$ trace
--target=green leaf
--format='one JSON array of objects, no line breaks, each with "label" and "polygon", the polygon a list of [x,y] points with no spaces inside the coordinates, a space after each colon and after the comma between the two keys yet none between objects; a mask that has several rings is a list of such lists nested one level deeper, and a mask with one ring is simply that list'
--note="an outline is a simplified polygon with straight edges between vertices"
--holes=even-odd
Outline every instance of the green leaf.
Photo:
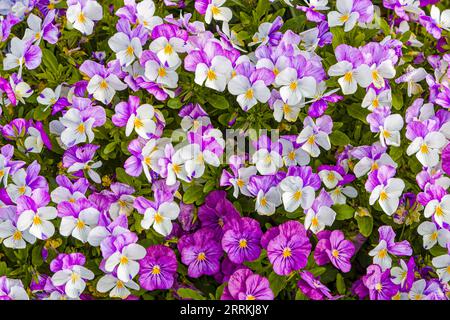
[{"label": "green leaf", "polygon": [[340,273],[339,272],[336,276],[336,286],[338,293],[342,295],[345,294],[346,289],[345,284],[345,283],[344,279]]},{"label": "green leaf", "polygon": [[372,232],[373,226],[373,218],[370,216],[364,216],[362,217],[357,215],[355,218],[356,218],[358,225],[359,230],[362,235],[366,237],[369,237]]},{"label": "green leaf", "polygon": [[340,131],[335,131],[331,133],[330,138],[332,145],[341,146],[345,146],[349,144],[350,142],[350,138],[344,133]]},{"label": "green leaf", "polygon": [[434,257],[446,254],[447,253],[447,249],[442,247],[438,245],[435,245],[434,247],[429,250],[429,251],[433,257]]},{"label": "green leaf", "polygon": [[355,210],[354,208],[348,205],[344,204],[341,205],[337,204],[333,206],[333,210],[337,213],[336,218],[336,220],[346,220],[351,218],[354,216]]},{"label": "green leaf", "polygon": [[362,108],[360,104],[353,104],[347,107],[347,112],[350,116],[354,118],[362,121],[362,122],[367,124],[368,123],[366,119],[367,116],[370,112],[366,109]]},{"label": "green leaf", "polygon": [[214,108],[224,110],[224,109],[228,109],[229,105],[228,100],[223,96],[215,94],[211,94],[207,96],[206,99]]},{"label": "green leaf", "polygon": [[108,144],[107,144],[104,149],[104,151],[103,149],[104,154],[108,154],[112,152],[115,148],[116,144],[116,142],[112,142]]},{"label": "green leaf", "polygon": [[37,246],[33,248],[32,253],[32,262],[33,266],[38,267],[42,265],[43,264],[42,253],[42,246]]},{"label": "green leaf", "polygon": [[183,195],[183,202],[187,204],[191,204],[193,203],[202,197],[203,193],[203,187],[201,186],[192,186],[188,188]]},{"label": "green leaf", "polygon": [[177,290],[177,293],[180,297],[185,298],[190,298],[194,300],[205,300],[205,297],[204,297],[198,293],[198,292],[188,288],[181,288]]},{"label": "green leaf", "polygon": [[172,109],[180,109],[182,105],[182,102],[177,98],[172,98],[167,101],[167,106]]},{"label": "green leaf", "polygon": [[398,110],[402,109],[403,105],[403,96],[401,92],[397,92],[392,94],[392,106],[397,110]]},{"label": "green leaf", "polygon": [[42,56],[42,62],[50,72],[54,75],[56,75],[58,71],[58,61],[56,57],[53,53],[53,52],[47,49],[43,48],[42,51],[43,55]]},{"label": "green leaf", "polygon": [[269,275],[268,279],[270,284],[270,285],[275,297],[279,294],[279,292],[285,288],[287,284],[287,277],[285,277],[278,275],[273,272]]}]

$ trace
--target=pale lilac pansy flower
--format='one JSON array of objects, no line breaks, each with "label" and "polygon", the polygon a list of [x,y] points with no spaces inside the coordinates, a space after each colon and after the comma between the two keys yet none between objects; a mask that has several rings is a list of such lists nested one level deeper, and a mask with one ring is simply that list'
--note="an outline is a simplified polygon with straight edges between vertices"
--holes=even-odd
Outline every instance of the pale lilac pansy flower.
[{"label": "pale lilac pansy flower", "polygon": [[97,1],[93,0],[81,1],[76,0],[68,1],[68,8],[66,12],[66,16],[68,21],[72,24],[75,29],[86,35],[92,34],[94,26],[94,22],[101,20],[103,16],[103,10],[101,5]]}]

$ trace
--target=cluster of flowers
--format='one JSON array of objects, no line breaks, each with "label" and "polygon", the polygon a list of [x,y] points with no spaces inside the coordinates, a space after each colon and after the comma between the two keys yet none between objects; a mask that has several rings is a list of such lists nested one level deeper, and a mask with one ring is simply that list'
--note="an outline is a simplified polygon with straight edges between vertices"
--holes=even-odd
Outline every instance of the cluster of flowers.
[{"label": "cluster of flowers", "polygon": [[[286,1],[259,0],[251,18],[246,5],[224,0],[195,0],[190,6],[181,1],[126,0],[119,8],[108,1],[84,0],[5,0],[0,6],[0,36],[3,66],[0,81],[0,252],[0,299],[92,299],[105,297],[127,299],[187,299],[206,298],[230,300],[321,299],[363,298],[390,300],[447,300],[450,296],[450,97],[450,9],[440,11],[438,1],[385,0],[378,6],[367,0],[309,0],[301,5]],[[281,135],[262,133],[251,139],[250,148],[228,154],[229,145],[259,128],[272,129]],[[232,139],[224,131],[229,128],[235,129]],[[371,234],[375,226],[379,236]]]}]

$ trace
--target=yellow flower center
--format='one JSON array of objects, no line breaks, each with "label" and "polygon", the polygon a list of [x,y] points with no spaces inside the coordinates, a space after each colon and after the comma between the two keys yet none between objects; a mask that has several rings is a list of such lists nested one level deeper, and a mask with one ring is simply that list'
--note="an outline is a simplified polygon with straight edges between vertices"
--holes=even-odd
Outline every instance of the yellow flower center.
[{"label": "yellow flower center", "polygon": [[242,188],[243,186],[244,188],[245,183],[242,179],[238,179],[237,182],[238,187]]},{"label": "yellow flower center", "polygon": [[316,136],[312,135],[308,138],[307,142],[308,144],[313,145],[315,142],[315,137]]},{"label": "yellow flower center", "polygon": [[292,91],[296,90],[298,85],[296,81],[292,81],[289,86],[290,90]]},{"label": "yellow flower center", "polygon": [[387,250],[385,249],[383,249],[379,251],[377,255],[378,257],[378,258],[382,259],[386,257],[387,253]]},{"label": "yellow flower center", "polygon": [[165,77],[167,74],[166,70],[164,69],[166,68],[161,67],[159,68],[158,69],[158,75],[161,77]]},{"label": "yellow flower center", "polygon": [[252,295],[247,295],[246,298],[246,300],[256,300],[256,297]]},{"label": "yellow flower center", "polygon": [[143,127],[144,126],[142,121],[140,121],[142,120],[136,117],[134,120],[134,124],[135,128],[137,128],[138,129]]},{"label": "yellow flower center", "polygon": [[254,95],[253,89],[248,89],[245,94],[245,98],[248,100],[249,100],[253,99]]},{"label": "yellow flower center", "polygon": [[311,223],[313,227],[317,227],[319,223],[318,220],[318,218],[317,217],[313,217],[311,221]]},{"label": "yellow flower center", "polygon": [[199,261],[203,261],[206,260],[206,256],[204,252],[200,252],[197,257],[198,262]]},{"label": "yellow flower center", "polygon": [[374,108],[377,108],[379,106],[379,102],[378,98],[377,98],[373,100],[372,104]]},{"label": "yellow flower center", "polygon": [[126,55],[131,56],[134,54],[134,50],[132,46],[130,45],[129,45],[126,50]]},{"label": "yellow flower center", "polygon": [[267,201],[266,197],[262,197],[261,200],[262,201],[260,201],[262,206],[266,206],[268,202]]},{"label": "yellow flower center", "polygon": [[76,224],[76,228],[79,229],[83,229],[85,226],[85,224],[82,220],[78,219]]},{"label": "yellow flower center", "polygon": [[80,275],[77,273],[72,273],[70,278],[73,284],[74,283],[76,282],[80,279]]},{"label": "yellow flower center", "polygon": [[211,81],[213,81],[217,79],[217,75],[216,74],[213,70],[209,69],[207,73],[207,79]]},{"label": "yellow flower center", "polygon": [[438,205],[436,208],[435,213],[437,216],[443,216],[443,211],[441,207],[441,206]]},{"label": "yellow flower center", "polygon": [[291,257],[292,253],[291,254],[291,249],[288,247],[284,248],[282,255],[284,259],[285,258]]},{"label": "yellow flower center", "polygon": [[297,190],[294,194],[293,199],[294,197],[294,200],[298,201],[300,200],[302,196],[302,192],[299,190]]},{"label": "yellow flower center", "polygon": [[347,14],[342,15],[339,19],[340,21],[340,22],[344,23],[348,21],[349,19],[349,15]]},{"label": "yellow flower center", "polygon": [[283,112],[286,114],[291,112],[291,110],[290,106],[285,103],[284,105],[283,103]]},{"label": "yellow flower center", "polygon": [[247,240],[245,239],[241,239],[239,242],[239,247],[242,248],[246,248],[247,246]]},{"label": "yellow flower center", "polygon": [[382,190],[384,191],[381,191],[380,196],[380,200],[383,201],[387,200],[389,198],[386,192],[387,191]]},{"label": "yellow flower center", "polygon": [[26,186],[20,186],[18,189],[19,194],[23,194],[22,195],[26,192]]},{"label": "yellow flower center", "polygon": [[42,222],[41,218],[37,215],[35,215],[33,219],[33,224],[38,225],[40,225]]},{"label": "yellow flower center", "polygon": [[120,289],[124,288],[124,285],[122,281],[118,280],[116,285],[118,289]]},{"label": "yellow flower center", "polygon": [[126,256],[122,256],[120,259],[120,264],[123,265],[128,264],[129,260]]},{"label": "yellow flower center", "polygon": [[78,22],[80,23],[84,23],[86,22],[86,18],[83,12],[80,12],[79,16],[78,14]]},{"label": "yellow flower center", "polygon": [[16,230],[13,235],[13,240],[17,241],[22,239],[22,233],[20,231]]},{"label": "yellow flower center", "polygon": [[213,15],[219,15],[221,12],[220,8],[216,6],[212,6],[211,11]]},{"label": "yellow flower center", "polygon": [[159,275],[161,273],[160,266],[156,265],[154,266],[153,267],[151,273],[154,275]]},{"label": "yellow flower center", "polygon": [[104,90],[108,88],[108,82],[107,84],[106,80],[102,80],[100,83],[99,87]]},{"label": "yellow flower center", "polygon": [[338,258],[339,254],[339,251],[335,249],[332,250],[332,255],[334,258]]},{"label": "yellow flower center", "polygon": [[424,154],[428,154],[429,153],[429,149],[427,145],[426,144],[422,144],[420,148],[420,152]]},{"label": "yellow flower center", "polygon": [[377,283],[375,286],[375,288],[377,291],[381,291],[383,287],[381,283]]},{"label": "yellow flower center", "polygon": [[156,224],[158,224],[162,223],[163,220],[163,216],[158,212],[156,212],[154,218]]},{"label": "yellow flower center", "polygon": [[173,54],[173,49],[171,45],[169,44],[167,44],[164,49],[164,53],[167,55],[169,55]]},{"label": "yellow flower center", "polygon": [[344,77],[344,81],[348,83],[352,81],[353,77],[353,75],[351,71],[350,71],[346,73],[345,73]]}]

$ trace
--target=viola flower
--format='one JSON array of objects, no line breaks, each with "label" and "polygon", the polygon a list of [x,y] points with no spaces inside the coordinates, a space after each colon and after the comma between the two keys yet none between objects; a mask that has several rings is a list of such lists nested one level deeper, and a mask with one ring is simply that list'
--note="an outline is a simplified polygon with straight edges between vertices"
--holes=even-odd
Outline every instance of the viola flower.
[{"label": "viola flower", "polygon": [[354,166],[353,170],[356,177],[358,178],[377,169],[382,166],[389,166],[393,168],[397,168],[397,165],[392,159],[386,152],[387,148],[382,146],[378,141],[371,146],[362,146],[352,149],[351,153],[352,157],[361,160]]},{"label": "viola flower", "polygon": [[128,185],[121,183],[114,183],[110,186],[111,192],[107,194],[114,198],[114,199],[109,208],[109,214],[112,219],[116,219],[119,215],[123,215],[128,216],[134,209],[133,205],[135,197],[132,195],[135,191],[135,189]]},{"label": "viola flower", "polygon": [[101,20],[103,16],[103,10],[101,5],[97,1],[93,0],[81,1],[83,0],[69,0],[67,4],[68,4],[68,8],[66,12],[66,16],[68,21],[73,25],[73,27],[85,35],[89,35],[92,34],[94,26],[94,22]]},{"label": "viola flower", "polygon": [[40,189],[36,189],[31,195],[31,197],[23,195],[17,198],[17,212],[19,215],[17,222],[17,229],[21,232],[27,231],[38,239],[45,240],[49,238],[54,234],[55,228],[53,224],[49,220],[55,219],[57,216],[57,208],[45,206],[50,202],[50,196],[47,191]]},{"label": "viola flower", "polygon": [[[436,269],[436,273],[438,274],[439,278],[441,281],[446,283],[450,281],[450,256],[449,254],[445,254],[433,258],[432,260],[432,264]],[[447,245],[448,249],[449,245]]]},{"label": "viola flower", "polygon": [[3,61],[3,69],[6,70],[15,69],[13,68],[19,67],[18,77],[21,78],[23,65],[25,65],[27,69],[32,70],[36,68],[41,64],[42,56],[42,52],[38,46],[32,44],[32,41],[26,40],[21,40],[15,37],[11,40],[11,44],[10,48],[11,52],[6,55]]},{"label": "viola flower", "polygon": [[249,182],[250,177],[256,175],[257,171],[255,166],[244,167],[244,162],[242,158],[236,155],[232,155],[228,160],[230,169],[231,169],[232,173],[224,169],[220,180],[220,186],[233,186],[233,195],[236,199],[240,193],[247,196],[252,196],[248,190],[247,186]]},{"label": "viola flower", "polygon": [[203,205],[198,208],[198,219],[200,220],[202,228],[207,228],[212,230],[216,233],[222,237],[224,230],[224,226],[229,224],[232,220],[239,219],[240,217],[239,213],[230,201],[226,197],[226,192],[222,190],[216,190],[211,192],[205,197],[205,201]]},{"label": "viola flower", "polygon": [[[205,15],[205,23],[210,24],[212,20],[213,19],[217,21],[223,21],[227,22],[231,20],[232,16],[232,12],[229,8],[225,7],[222,7],[226,0],[210,0],[206,2],[209,3],[206,8]],[[206,1],[202,0],[198,2],[204,2]]]},{"label": "viola flower", "polygon": [[16,203],[18,197],[23,195],[30,196],[34,190],[41,189],[48,190],[48,186],[47,182],[44,177],[40,176],[39,174],[41,167],[37,161],[33,161],[26,169],[18,169],[15,173],[11,175],[12,183],[8,184],[6,188],[7,193],[12,202]]},{"label": "viola flower", "polygon": [[433,199],[427,203],[424,211],[424,215],[427,219],[432,216],[437,225],[442,228],[444,223],[450,224],[450,195],[445,195],[439,199]]},{"label": "viola flower", "polygon": [[84,243],[86,243],[90,232],[98,223],[100,212],[96,208],[92,207],[91,203],[85,199],[82,198],[73,203],[62,203],[59,207],[59,215],[62,216],[59,233],[63,236],[67,237],[70,235]]},{"label": "viola flower", "polygon": [[[151,32],[154,27],[163,23],[163,21],[160,16],[155,16],[155,3],[151,0],[145,0],[139,2],[136,6],[136,22],[142,25]],[[118,14],[120,9],[119,9],[117,13]]]},{"label": "viola flower", "polygon": [[332,131],[333,124],[332,119],[328,115],[324,115],[324,116],[317,118],[315,122],[311,117],[306,117],[304,121],[304,127],[298,136],[296,142],[298,143],[302,143],[302,149],[307,152],[310,156],[314,157],[318,157],[320,154],[320,150],[319,146],[326,150],[330,150],[331,146],[329,135]]},{"label": "viola flower", "polygon": [[428,250],[435,246],[438,242],[441,247],[446,248],[447,244],[450,243],[450,231],[444,228],[438,229],[435,223],[427,221],[424,221],[418,226],[417,231],[423,238],[423,247]]},{"label": "viola flower", "polygon": [[94,279],[94,273],[83,266],[85,264],[86,260],[85,256],[80,253],[74,253],[68,254],[60,253],[50,264],[50,270],[54,273],[51,279],[54,286],[64,286],[64,291],[67,296],[71,298],[78,298],[84,290],[86,286],[85,281]]},{"label": "viola flower", "polygon": [[300,279],[297,284],[302,293],[312,300],[321,300],[330,299],[330,300],[334,299],[329,288],[320,282],[320,279],[315,277],[311,272],[307,271],[301,271],[300,274]]},{"label": "viola flower", "polygon": [[442,133],[434,131],[427,133],[425,137],[421,137],[419,136],[414,139],[412,143],[408,146],[407,153],[408,157],[409,156],[415,153],[417,158],[423,166],[428,167],[433,167],[437,165],[439,161],[439,150],[447,144],[447,141],[445,137]]},{"label": "viola flower", "polygon": [[377,93],[374,88],[369,88],[362,102],[362,107],[372,111],[379,107],[386,107],[390,108],[392,104],[392,97],[391,90],[383,90]]},{"label": "viola flower", "polygon": [[344,32],[347,32],[353,29],[357,22],[359,17],[359,13],[354,11],[353,12],[354,0],[336,0],[336,7],[338,11],[332,11],[328,13],[328,22],[330,27],[340,26],[344,25]]},{"label": "viola flower", "polygon": [[401,288],[408,290],[412,286],[415,276],[415,269],[416,265],[412,256],[407,263],[404,260],[400,259],[400,267],[393,267],[391,270],[392,282],[395,284],[400,285]]},{"label": "viola flower", "polygon": [[395,233],[391,226],[382,226],[378,229],[379,235],[379,243],[374,249],[369,252],[369,255],[373,257],[373,262],[381,267],[383,271],[391,268],[392,260],[388,253],[399,256],[412,256],[412,249],[408,241],[406,240],[399,242],[395,242]]},{"label": "viola flower", "polygon": [[83,120],[81,113],[78,109],[72,108],[66,112],[63,117],[60,118],[60,123],[65,127],[61,134],[61,141],[68,147],[81,143],[88,141],[90,143],[94,138],[94,134],[92,130],[92,127],[95,121],[94,117]]},{"label": "viola flower", "polygon": [[270,91],[267,87],[267,84],[272,82],[273,77],[272,72],[266,69],[257,69],[251,73],[250,77],[246,77],[245,75],[238,74],[231,79],[228,84],[228,89],[230,93],[237,96],[237,101],[242,109],[245,111],[249,110],[259,102],[266,103],[270,97]]},{"label": "viola flower", "polygon": [[271,175],[276,173],[278,169],[282,167],[283,164],[281,155],[282,151],[282,144],[273,141],[266,135],[262,135],[257,141],[253,142],[253,146],[258,150],[253,154],[252,158],[252,162],[255,163],[256,168],[261,175]]},{"label": "viola flower", "polygon": [[25,289],[21,280],[17,279],[11,279],[1,275],[0,280],[0,300],[29,300],[29,297]]},{"label": "viola flower", "polygon": [[227,254],[230,261],[237,264],[241,264],[245,261],[254,261],[260,256],[261,250],[259,245],[262,232],[258,221],[247,217],[233,220],[223,228],[225,231],[221,241],[222,247]]},{"label": "viola flower", "polygon": [[[167,236],[171,233],[173,226],[171,221],[176,219],[178,217],[180,210],[179,206],[173,201],[169,199],[157,199],[155,203],[147,202],[151,205],[145,210],[143,219],[141,221],[141,226],[145,229],[149,229],[152,225],[156,232],[164,236]],[[141,202],[142,198],[143,197],[138,198]]]},{"label": "viola flower", "polygon": [[101,244],[103,240],[111,236],[115,236],[121,234],[129,232],[128,227],[128,220],[126,215],[120,215],[112,221],[107,215],[107,213],[101,213],[98,220],[98,225],[94,227],[90,230],[88,235],[87,242],[92,246],[97,247]]},{"label": "viola flower", "polygon": [[[335,267],[343,272],[349,272],[351,269],[351,265],[350,260],[355,252],[355,248],[354,244],[350,241],[345,239],[343,232],[339,230],[334,230],[328,235],[320,238],[316,248],[315,256],[317,264],[320,265],[326,264],[327,262],[331,262]],[[319,257],[322,250],[326,253],[327,259],[323,256]]]},{"label": "viola flower", "polygon": [[175,253],[168,247],[161,245],[155,245],[147,248],[147,255],[140,261],[139,282],[142,288],[152,291],[153,290],[166,290],[172,288],[175,279],[177,267],[177,261]]},{"label": "viola flower", "polygon": [[261,46],[263,46],[267,44],[276,45],[281,37],[281,32],[278,32],[283,25],[283,21],[281,17],[277,16],[273,22],[265,22],[260,24],[258,28],[258,32],[255,33],[252,38],[252,42],[248,44],[251,46],[258,44]]},{"label": "viola flower", "polygon": [[178,243],[178,248],[181,254],[181,261],[188,266],[188,275],[193,278],[197,278],[203,275],[214,275],[220,270],[220,264],[219,260],[223,253],[220,243],[216,239],[216,233],[212,230],[207,228],[203,228],[190,235],[183,236]]},{"label": "viola flower", "polygon": [[210,65],[203,63],[197,64],[195,71],[195,83],[199,85],[204,85],[209,88],[222,92],[224,91],[228,82],[231,77],[232,70],[232,66],[230,60],[223,56],[216,56],[211,60]]},{"label": "viola flower", "polygon": [[25,31],[23,39],[30,39],[38,45],[42,39],[51,44],[55,44],[58,40],[58,36],[59,32],[57,27],[52,23],[55,18],[55,10],[50,10],[45,16],[44,21],[40,18],[32,13],[28,16],[27,21],[28,27]]},{"label": "viola flower", "polygon": [[21,232],[18,228],[17,222],[19,217],[14,210],[8,217],[8,218],[0,223],[0,238],[4,238],[2,242],[5,247],[15,249],[26,249],[27,243],[34,244],[36,241],[36,237],[27,230]]},{"label": "viola flower", "polygon": [[100,278],[95,289],[99,292],[104,293],[109,292],[109,297],[113,298],[117,298],[126,299],[131,293],[129,289],[135,290],[139,290],[139,286],[135,281],[131,280],[124,282],[120,280],[113,273],[107,274]]},{"label": "viola flower", "polygon": [[[87,86],[87,91],[92,94],[95,99],[105,104],[109,104],[112,100],[116,92],[126,89],[127,85],[122,82],[119,78],[117,74],[117,70],[114,70],[112,64],[107,70],[104,66],[92,61],[87,60],[83,62],[79,69],[82,73],[86,74],[90,79]],[[93,2],[93,0],[89,0],[89,2]]]},{"label": "viola flower", "polygon": [[80,147],[74,146],[68,149],[64,154],[63,159],[63,163],[64,167],[67,167],[67,171],[74,174],[82,177],[84,173],[96,183],[101,183],[100,175],[93,170],[100,168],[103,162],[99,161],[94,162],[95,153],[99,146],[88,144],[86,144]]},{"label": "viola flower", "polygon": [[305,98],[312,98],[316,90],[317,83],[314,77],[310,76],[301,77],[297,69],[291,67],[287,67],[276,76],[275,81],[275,85],[280,88],[280,95],[284,102],[291,106],[293,106],[301,102]]},{"label": "viola flower", "polygon": [[[368,74],[371,74],[369,66],[365,64],[360,64],[356,66],[351,62],[344,60],[337,63],[329,68],[328,73],[329,76],[343,76],[338,79],[339,86],[340,84],[342,91],[344,95],[354,94],[356,92],[358,85],[364,88],[368,87],[372,81]],[[349,47],[344,45],[340,46]],[[335,49],[338,50],[338,48]]]},{"label": "viola flower", "polygon": [[364,279],[364,285],[368,288],[371,300],[390,300],[396,294],[397,290],[397,286],[391,281],[390,276],[390,270],[382,271],[381,267],[377,265],[370,265],[367,269],[367,274]]},{"label": "viola flower", "polygon": [[279,275],[288,275],[293,271],[299,270],[305,267],[307,263],[307,259],[311,250],[311,245],[303,225],[297,221],[288,221],[273,229],[269,229],[263,237],[262,242],[263,246],[266,247],[269,260],[273,266],[274,272]]},{"label": "viola flower", "polygon": [[318,11],[322,11],[329,10],[328,4],[328,0],[308,0],[310,1],[305,1],[307,5],[308,6],[302,6],[296,5],[296,9],[300,10],[306,13],[306,17],[308,21],[319,23],[326,20],[326,16]]},{"label": "viola flower", "polygon": [[366,189],[371,193],[368,204],[373,205],[377,200],[385,214],[392,215],[396,211],[399,205],[401,195],[405,187],[405,184],[402,179],[392,177],[395,175],[395,168],[388,166],[383,166],[369,174],[369,177],[366,183]]},{"label": "viola flower", "polygon": [[167,64],[168,67],[176,69],[181,63],[178,53],[182,53],[185,52],[185,34],[179,30],[176,26],[166,24],[162,24],[154,27],[152,31],[152,38],[154,39],[150,44],[149,49],[156,54],[159,60],[163,64]]},{"label": "viola flower", "polygon": [[288,135],[280,137],[280,142],[282,146],[282,155],[283,161],[286,167],[297,166],[297,165],[302,166],[308,165],[310,161],[310,157],[308,153],[301,149],[301,145],[296,142],[296,135]]},{"label": "viola flower", "polygon": [[336,212],[330,208],[333,204],[333,201],[327,192],[322,188],[318,197],[314,201],[311,207],[307,210],[305,220],[305,228],[311,230],[315,234],[325,229],[326,226],[331,226],[334,221],[336,216]]},{"label": "viola flower", "polygon": [[254,273],[250,270],[246,269],[237,269],[231,276],[226,287],[225,287],[222,295],[220,300],[274,300],[274,295],[270,287],[270,283],[266,278]]},{"label": "viola flower", "polygon": [[138,273],[140,268],[139,263],[135,260],[140,260],[144,258],[146,254],[145,248],[136,243],[138,239],[134,233],[129,232],[110,237],[102,241],[101,246],[102,254],[105,260],[105,270],[108,272],[116,272],[118,279],[124,282],[127,282],[133,279]]},{"label": "viola flower", "polygon": [[278,186],[276,186],[275,176],[252,176],[249,180],[248,189],[251,194],[256,198],[255,209],[259,214],[264,215],[270,215],[274,214],[277,207],[282,203],[280,191]]},{"label": "viola flower", "polygon": [[288,176],[281,181],[279,186],[281,191],[281,195],[283,202],[285,210],[289,212],[292,212],[296,210],[300,207],[305,210],[310,208],[315,198],[315,191],[313,187],[304,184],[303,179],[297,176]]}]

